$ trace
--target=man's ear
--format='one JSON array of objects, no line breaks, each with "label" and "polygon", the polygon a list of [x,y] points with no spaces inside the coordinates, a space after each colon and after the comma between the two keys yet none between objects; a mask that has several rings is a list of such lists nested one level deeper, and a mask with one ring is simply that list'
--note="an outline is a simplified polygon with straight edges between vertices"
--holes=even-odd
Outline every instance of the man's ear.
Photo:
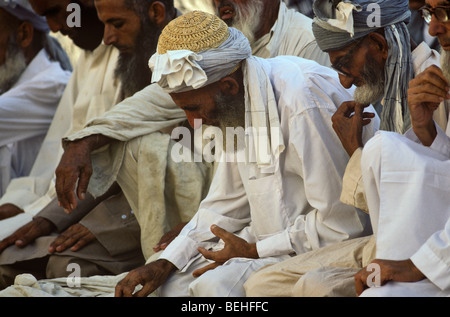
[{"label": "man's ear", "polygon": [[158,27],[158,28],[162,30],[166,25],[167,24],[166,17],[166,7],[163,3],[159,1],[155,1],[150,5],[148,14],[151,21],[155,23]]},{"label": "man's ear", "polygon": [[16,31],[16,39],[19,46],[24,49],[29,47],[31,44],[33,40],[34,34],[34,28],[30,22],[25,21],[20,24]]},{"label": "man's ear", "polygon": [[374,45],[375,45],[376,49],[379,50],[383,59],[387,59],[389,48],[386,40],[384,36],[379,33],[375,32],[373,32],[369,34],[369,37]]},{"label": "man's ear", "polygon": [[240,87],[238,81],[232,77],[228,76],[226,77],[221,79],[219,83],[220,88],[222,93],[229,95],[234,96],[238,94],[240,90]]}]

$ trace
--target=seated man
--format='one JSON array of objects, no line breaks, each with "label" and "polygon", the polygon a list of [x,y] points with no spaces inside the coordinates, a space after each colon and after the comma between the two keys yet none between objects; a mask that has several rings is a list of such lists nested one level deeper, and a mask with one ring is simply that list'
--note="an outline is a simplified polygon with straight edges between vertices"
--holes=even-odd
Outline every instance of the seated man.
[{"label": "seated man", "polygon": [[[120,52],[112,45],[108,46],[102,43],[105,27],[98,17],[93,0],[80,3],[83,22],[81,28],[72,28],[67,25],[67,7],[71,1],[40,1],[30,1],[37,13],[45,15],[54,32],[60,32],[68,35],[74,43],[82,49],[81,56],[59,105],[55,116],[30,176],[11,183],[6,194],[1,199],[0,211],[7,202],[23,210],[14,217],[2,220],[0,226],[0,288],[11,285],[16,275],[23,272],[35,274],[38,278],[67,276],[71,273],[67,269],[68,264],[74,262],[80,265],[80,274],[84,276],[104,274],[117,274],[142,264],[144,260],[140,246],[140,232],[136,219],[125,197],[115,188],[102,197],[88,197],[74,215],[69,216],[58,206],[52,180],[57,162],[62,152],[61,140],[71,129],[78,130],[91,118],[99,115],[119,101],[125,96],[133,93],[149,83],[150,72],[142,64],[146,65],[152,48],[148,42],[138,42],[143,46],[138,49],[131,49],[132,53]],[[128,31],[130,37],[139,34],[139,25],[134,24],[134,32]],[[105,42],[117,44],[109,39],[105,33]],[[130,9],[127,13],[133,16],[134,11]],[[129,81],[130,72],[135,80]],[[154,39],[153,50],[157,43]],[[141,78],[146,78],[144,84]],[[126,11],[121,7],[121,12]]]},{"label": "seated man", "polygon": [[[450,246],[450,138],[433,120],[433,113],[443,98],[448,99],[448,87],[450,80],[448,64],[449,54],[445,50],[446,68],[442,71],[436,67],[432,67],[412,81],[408,93],[408,100],[411,111],[412,129],[405,136],[389,133],[381,133],[368,142],[364,149],[361,161],[365,191],[377,244],[376,259],[355,275],[357,293],[363,296],[421,296],[450,296],[450,276],[449,272]],[[448,29],[447,20],[436,16],[430,28],[439,26],[443,30]],[[435,9],[439,2],[430,0],[426,2]],[[364,290],[369,286],[379,286]]]},{"label": "seated man", "polygon": [[[77,189],[78,199],[82,193],[89,192],[98,196],[115,181],[119,182],[135,212],[144,215],[149,215],[161,209],[154,204],[149,204],[147,192],[153,185],[153,174],[145,170],[150,165],[146,163],[151,155],[147,152],[152,150],[151,141],[145,139],[152,138],[157,130],[171,131],[171,126],[175,126],[186,119],[185,114],[173,102],[169,95],[162,93],[158,85],[151,85],[125,100],[104,115],[89,122],[86,128],[69,136],[65,143],[65,152],[56,173],[57,177],[56,188],[61,205],[69,212],[78,202],[73,194],[76,183],[75,173],[81,181]],[[282,55],[293,55],[315,60],[320,64],[329,65],[328,55],[321,51],[316,42],[312,33],[312,20],[293,10],[289,10],[282,1],[264,0],[255,1],[215,0],[218,15],[229,25],[245,31],[245,35],[253,40],[251,44],[253,55],[266,58]],[[153,232],[154,238],[146,240],[153,245],[144,247],[151,250],[155,246],[155,252],[161,249],[158,235],[164,233],[145,229],[147,220],[144,216],[140,222],[144,232]],[[103,145],[115,143],[106,150],[101,150],[91,154],[94,150],[100,149]],[[85,172],[93,170],[92,177]],[[181,197],[182,193],[173,193]],[[192,183],[197,178],[191,178]]]},{"label": "seated man", "polygon": [[[197,10],[175,19],[163,30],[158,43],[158,53],[149,61],[153,71],[153,80],[169,93],[177,105],[184,110],[191,126],[198,126],[197,118],[209,125],[219,126],[224,133],[231,128],[239,131],[235,147],[227,145],[220,160],[208,195],[202,202],[197,213],[180,234],[163,252],[159,259],[132,271],[116,287],[116,296],[146,296],[157,289],[160,296],[245,296],[243,284],[251,272],[267,264],[279,262],[293,254],[299,254],[364,234],[366,227],[366,217],[358,209],[339,203],[342,177],[348,158],[331,126],[331,117],[338,105],[351,98],[351,93],[340,86],[335,72],[314,62],[296,57],[282,57],[266,60],[252,56],[248,40],[236,29],[227,27],[225,23],[216,17]],[[375,130],[372,122],[366,129],[366,137],[371,137]],[[134,295],[135,286],[144,286]],[[183,36],[186,29],[189,36]]]},{"label": "seated man", "polygon": [[[35,14],[28,2],[23,0],[16,0],[8,2],[0,2],[0,139],[0,197],[4,193],[11,180],[18,177],[28,176],[44,139],[71,73],[71,67],[68,57],[56,40],[48,35],[49,30],[44,18]],[[0,213],[0,220],[9,215]]]},{"label": "seated man", "polygon": [[[366,211],[368,210],[364,195],[360,162],[363,144],[362,139],[362,128],[367,117],[362,116],[364,104],[374,103],[383,97],[383,110],[392,107],[407,108],[407,90],[410,78],[399,65],[412,62],[413,74],[418,74],[431,65],[439,63],[439,55],[423,42],[409,54],[398,54],[400,49],[404,52],[412,49],[400,47],[408,44],[409,35],[404,24],[409,15],[408,1],[403,1],[401,7],[396,3],[383,1],[378,3],[382,12],[394,12],[383,19],[384,24],[368,28],[366,21],[371,12],[367,10],[367,5],[375,2],[355,0],[347,4],[361,5],[361,11],[353,10],[354,26],[354,34],[353,38],[347,33],[349,43],[341,47],[344,40],[332,41],[333,36],[345,37],[335,29],[330,29],[324,12],[332,12],[332,3],[325,1],[316,1],[315,4],[319,17],[315,19],[314,28],[319,45],[329,53],[331,61],[340,71],[340,82],[346,87],[352,84],[357,85],[354,97],[357,102],[348,102],[342,105],[333,116],[333,126],[347,152],[351,157],[344,175],[341,201]],[[262,269],[249,279],[246,285],[247,295],[252,296],[355,296],[353,276],[375,256],[375,238],[363,237],[331,246],[305,256],[301,255],[285,262]],[[442,102],[434,117],[441,127],[445,127],[448,120],[448,104]],[[392,82],[385,79],[398,76],[397,89],[392,89]],[[403,97],[399,103],[386,102],[396,100],[392,93],[399,93]],[[392,117],[384,118],[384,123],[388,126]],[[260,287],[268,284],[272,287]]]}]

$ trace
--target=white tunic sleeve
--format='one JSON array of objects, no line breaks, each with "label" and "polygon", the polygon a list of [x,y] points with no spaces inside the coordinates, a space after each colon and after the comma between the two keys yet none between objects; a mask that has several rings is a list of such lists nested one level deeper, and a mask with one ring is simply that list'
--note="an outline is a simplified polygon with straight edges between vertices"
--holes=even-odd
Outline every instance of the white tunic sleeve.
[{"label": "white tunic sleeve", "polygon": [[412,261],[416,266],[426,277],[443,291],[450,291],[450,276],[449,272],[450,266],[450,220],[449,218],[444,229],[435,233],[427,241],[411,258]]}]

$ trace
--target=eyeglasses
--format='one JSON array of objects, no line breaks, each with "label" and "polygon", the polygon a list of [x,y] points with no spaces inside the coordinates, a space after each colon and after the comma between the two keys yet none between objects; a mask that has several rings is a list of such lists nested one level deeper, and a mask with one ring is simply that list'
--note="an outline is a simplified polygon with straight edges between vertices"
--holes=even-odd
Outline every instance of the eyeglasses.
[{"label": "eyeglasses", "polygon": [[340,58],[339,57],[339,62],[335,65],[331,65],[331,68],[337,72],[339,74],[348,77],[355,77],[350,74],[342,70],[344,68],[348,69],[350,63],[353,58],[353,55],[361,45],[365,38],[366,37],[363,37],[355,42],[354,44],[345,55]]},{"label": "eyeglasses", "polygon": [[439,22],[448,22],[449,18],[450,10],[450,6],[442,6],[434,8],[428,7],[429,6],[425,6],[419,9],[420,10],[425,21],[428,25],[431,21],[433,13]]}]

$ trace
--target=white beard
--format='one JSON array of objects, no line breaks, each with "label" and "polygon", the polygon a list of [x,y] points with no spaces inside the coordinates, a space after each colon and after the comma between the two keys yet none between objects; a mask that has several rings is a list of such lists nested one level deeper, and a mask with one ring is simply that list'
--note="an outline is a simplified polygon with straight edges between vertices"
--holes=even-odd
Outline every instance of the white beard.
[{"label": "white beard", "polygon": [[0,66],[0,93],[3,93],[10,89],[17,81],[27,67],[26,59],[23,52],[17,45],[14,40],[10,40],[7,51],[5,63]]},{"label": "white beard", "polygon": [[444,75],[448,82],[450,83],[450,52],[448,52],[443,49],[441,49],[441,53],[440,60],[441,68]]},{"label": "white beard", "polygon": [[262,20],[262,11],[264,4],[262,0],[254,0],[252,1],[248,1],[247,5],[236,5],[235,8],[236,14],[233,20],[232,27],[233,27],[241,31],[247,38],[252,45],[255,41],[255,34],[260,27]]},{"label": "white beard", "polygon": [[366,85],[359,87],[356,88],[354,94],[354,100],[359,103],[362,104],[373,104],[377,102],[383,98],[384,94],[384,84],[379,84],[375,86],[370,86],[366,84]]},{"label": "white beard", "polygon": [[363,104],[373,104],[379,101],[383,98],[385,89],[384,70],[380,70],[377,64],[367,61],[362,73],[362,77],[365,82],[364,85],[356,88],[354,94],[354,98],[356,102]]}]

